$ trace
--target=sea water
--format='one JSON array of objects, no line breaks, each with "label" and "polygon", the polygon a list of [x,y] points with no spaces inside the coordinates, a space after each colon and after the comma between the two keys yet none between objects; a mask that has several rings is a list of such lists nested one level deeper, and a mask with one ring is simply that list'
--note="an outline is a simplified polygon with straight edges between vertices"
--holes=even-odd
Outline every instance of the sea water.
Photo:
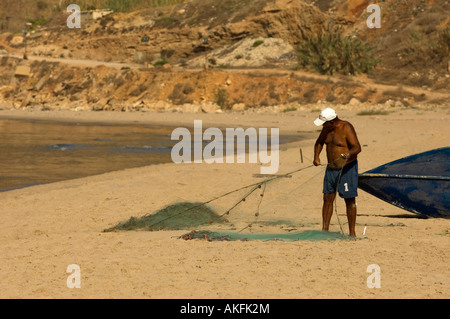
[{"label": "sea water", "polygon": [[[172,162],[171,151],[176,142],[171,139],[171,134],[176,127],[145,124],[125,125],[98,123],[84,123],[38,120],[22,120],[0,119],[0,191],[5,191],[13,189],[95,175],[128,168],[139,167],[155,164]],[[302,135],[280,135],[280,144],[302,139]]]},{"label": "sea water", "polygon": [[172,128],[163,126],[139,125],[116,125],[71,123],[50,121],[10,120],[0,120],[0,191],[94,175],[123,169],[143,166],[171,161],[170,153],[173,143],[170,139]]}]

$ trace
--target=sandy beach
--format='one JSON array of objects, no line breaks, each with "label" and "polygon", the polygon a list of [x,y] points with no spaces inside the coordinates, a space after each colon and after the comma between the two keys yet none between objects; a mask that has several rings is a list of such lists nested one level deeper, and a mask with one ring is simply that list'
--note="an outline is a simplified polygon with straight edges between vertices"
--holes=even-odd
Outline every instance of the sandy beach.
[{"label": "sandy beach", "polygon": [[[357,240],[313,241],[232,241],[183,240],[178,237],[191,230],[149,232],[145,231],[107,232],[102,231],[132,217],[141,217],[176,201],[203,202],[231,190],[260,181],[252,175],[260,173],[260,166],[256,164],[179,164],[169,163],[127,170],[0,193],[1,212],[0,233],[0,279],[2,283],[0,298],[251,298],[290,299],[313,298],[450,298],[449,235],[450,219],[425,219],[384,202],[360,190],[358,199]],[[280,134],[303,133],[312,137],[280,148],[280,174],[311,165],[314,141],[320,131],[312,123],[318,114],[309,110],[281,113],[246,113],[198,114],[135,112],[137,113],[0,110],[1,118],[26,118],[50,120],[145,124],[151,123],[191,127],[194,120],[203,120],[203,127],[253,127],[280,128]],[[359,172],[363,172],[402,157],[449,145],[450,113],[447,107],[422,109],[398,108],[386,115],[360,116],[357,110],[337,110],[340,118],[350,121],[354,126],[363,149],[359,157]],[[286,199],[278,213],[280,217],[306,225],[302,229],[321,229],[321,220],[323,167],[314,167],[294,175],[270,191]],[[80,265],[81,288],[69,289],[67,285],[67,267],[72,264]],[[368,265],[379,265],[381,272],[381,288],[367,288]],[[348,234],[343,199],[338,199],[338,211],[344,230]],[[333,215],[331,231],[339,231],[337,220]],[[300,163],[299,148],[303,151],[305,162]],[[308,183],[300,190],[296,187],[309,179]],[[327,161],[322,153],[322,162]]]}]

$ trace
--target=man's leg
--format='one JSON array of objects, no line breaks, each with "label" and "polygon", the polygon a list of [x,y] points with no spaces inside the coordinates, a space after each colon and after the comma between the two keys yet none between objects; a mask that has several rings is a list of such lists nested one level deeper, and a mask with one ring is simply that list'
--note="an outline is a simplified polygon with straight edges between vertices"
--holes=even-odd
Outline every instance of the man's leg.
[{"label": "man's leg", "polygon": [[331,193],[329,194],[324,194],[323,197],[323,202],[322,215],[323,221],[322,230],[324,231],[328,231],[333,211],[333,203],[336,196],[336,193]]},{"label": "man's leg", "polygon": [[349,227],[349,232],[351,237],[356,237],[355,226],[357,213],[356,202],[355,198],[347,198],[349,199],[345,199],[346,206],[346,210]]}]

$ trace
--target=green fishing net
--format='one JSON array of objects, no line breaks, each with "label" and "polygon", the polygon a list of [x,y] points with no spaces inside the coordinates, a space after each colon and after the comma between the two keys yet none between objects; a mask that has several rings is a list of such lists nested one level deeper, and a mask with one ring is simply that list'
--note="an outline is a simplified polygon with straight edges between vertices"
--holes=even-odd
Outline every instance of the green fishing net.
[{"label": "green fishing net", "polygon": [[120,223],[113,227],[104,230],[105,232],[120,231],[143,230],[149,231],[170,230],[176,230],[189,229],[214,223],[220,224],[224,223],[226,219],[216,214],[212,209],[201,203],[180,202],[168,206],[155,212],[155,213],[141,217],[132,217],[128,220]]},{"label": "green fishing net", "polygon": [[[142,230],[147,231],[180,230],[186,230],[185,234],[179,237],[186,240],[195,239],[203,239],[211,241],[238,241],[257,240],[264,241],[273,240],[288,241],[311,240],[337,240],[350,238],[339,232],[324,232],[317,230],[320,226],[321,220],[321,190],[313,189],[305,185],[314,178],[322,178],[324,171],[308,170],[301,176],[282,175],[263,179],[256,177],[255,183],[236,189],[232,189],[205,201],[200,200],[193,202],[182,199],[167,204],[158,210],[142,217],[133,217],[105,230],[105,232]],[[318,201],[304,201],[305,196],[318,196]],[[193,194],[193,196],[202,198],[203,194]]]},{"label": "green fishing net", "polygon": [[204,239],[210,241],[250,241],[254,240],[265,241],[296,241],[305,240],[312,241],[327,240],[350,239],[352,238],[350,237],[338,232],[327,232],[316,230],[307,230],[299,232],[277,233],[278,234],[268,233],[253,233],[225,232],[203,231],[192,231],[181,236],[180,238],[187,240],[198,239]]}]

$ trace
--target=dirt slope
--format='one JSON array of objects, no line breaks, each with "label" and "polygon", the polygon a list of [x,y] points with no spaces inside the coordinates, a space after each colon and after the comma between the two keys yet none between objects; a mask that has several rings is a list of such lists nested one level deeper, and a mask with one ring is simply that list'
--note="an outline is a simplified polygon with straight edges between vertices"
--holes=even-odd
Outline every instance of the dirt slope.
[{"label": "dirt slope", "polygon": [[[221,109],[275,106],[286,108],[321,102],[358,106],[361,102],[386,106],[412,106],[418,103],[448,103],[450,83],[449,58],[422,57],[421,51],[411,51],[411,47],[423,47],[435,40],[440,30],[448,26],[450,9],[447,1],[416,0],[410,1],[388,0],[380,4],[382,11],[382,29],[370,29],[366,27],[367,3],[363,0],[305,1],[279,0],[233,1],[195,0],[172,6],[144,9],[127,13],[115,13],[96,20],[84,20],[81,29],[69,29],[66,25],[67,13],[57,13],[49,22],[29,33],[25,40],[21,34],[6,33],[0,34],[0,53],[10,57],[4,57],[0,65],[2,71],[0,97],[5,105],[17,107],[63,107],[100,110],[105,109],[128,110],[156,109],[201,110],[201,103],[204,111]],[[370,76],[342,76],[328,77],[292,70],[296,65],[295,46],[323,33],[333,27],[340,27],[349,35],[354,35],[373,44],[381,62]],[[19,59],[26,50],[28,60]],[[202,70],[207,60],[209,71]]]}]

